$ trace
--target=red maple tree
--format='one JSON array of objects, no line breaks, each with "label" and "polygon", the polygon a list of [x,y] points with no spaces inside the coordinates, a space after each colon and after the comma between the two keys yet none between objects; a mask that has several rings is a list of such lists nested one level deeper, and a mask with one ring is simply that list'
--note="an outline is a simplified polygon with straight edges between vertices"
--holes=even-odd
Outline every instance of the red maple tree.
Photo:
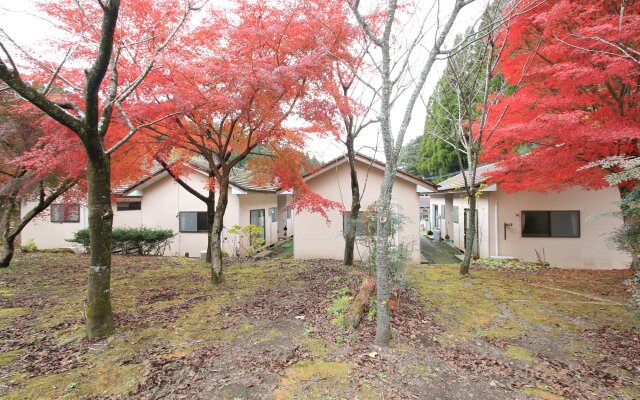
[{"label": "red maple tree", "polygon": [[4,32],[0,41],[0,79],[11,89],[50,117],[59,129],[66,129],[80,141],[85,154],[88,190],[89,228],[92,246],[86,306],[87,335],[91,337],[109,335],[113,330],[110,283],[112,239],[111,232],[113,217],[111,201],[111,158],[135,133],[174,113],[165,107],[172,103],[155,101],[156,85],[140,85],[144,81],[167,72],[162,62],[164,54],[179,32],[190,33],[186,29],[181,31],[192,11],[199,7],[191,1],[155,0],[128,2],[121,8],[121,0],[64,0],[56,2],[40,1],[40,9],[63,34],[55,37],[47,48],[48,58],[62,60],[54,63],[38,57],[38,52],[26,48]]},{"label": "red maple tree", "polygon": [[[592,190],[606,186],[604,178],[611,171],[593,168],[582,168],[593,162],[609,156],[622,155],[637,155],[640,135],[640,45],[640,3],[604,0],[586,2],[575,0],[556,0],[542,3],[532,10],[511,20],[506,47],[501,60],[502,72],[508,83],[515,85],[524,76],[515,93],[501,100],[509,108],[484,155],[487,161],[499,160],[501,168],[492,177],[508,190],[529,190],[536,191],[561,190],[570,186],[581,186]],[[518,7],[529,8],[534,1],[524,1]],[[494,120],[500,117],[499,113],[494,113]]]},{"label": "red maple tree", "polygon": [[[242,165],[252,173],[254,180],[275,184],[283,189],[296,191],[292,207],[298,210],[306,209],[320,213],[337,205],[311,192],[302,178],[301,170],[307,164],[303,146],[308,135],[326,131],[330,126],[322,107],[325,103],[319,95],[322,80],[327,76],[331,52],[318,37],[330,33],[319,24],[305,17],[304,7],[311,2],[268,2],[238,1],[230,4],[234,13],[213,10],[205,21],[194,30],[188,46],[184,46],[167,62],[174,65],[164,77],[161,86],[182,115],[174,120],[174,126],[160,130],[159,144],[154,158],[163,165],[180,185],[206,204],[209,222],[212,284],[222,281],[222,260],[221,237],[232,171]],[[207,192],[192,186],[180,178],[194,158],[201,160],[199,165],[210,176]],[[294,129],[295,119],[303,126]]]}]

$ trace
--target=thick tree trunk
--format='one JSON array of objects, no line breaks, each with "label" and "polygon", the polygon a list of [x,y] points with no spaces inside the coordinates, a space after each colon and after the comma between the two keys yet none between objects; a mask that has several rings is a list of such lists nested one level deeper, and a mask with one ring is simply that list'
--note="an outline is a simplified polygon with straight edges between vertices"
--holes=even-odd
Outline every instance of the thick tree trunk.
[{"label": "thick tree trunk", "polygon": [[111,272],[112,238],[112,228],[113,214],[111,205],[110,166],[109,156],[100,151],[89,157],[87,168],[88,172],[88,188],[89,228],[91,247],[89,278],[86,309],[87,327],[87,337],[94,337],[106,336],[113,332],[113,318],[111,302],[110,282]]},{"label": "thick tree trunk", "polygon": [[390,212],[391,194],[395,176],[395,163],[388,161],[385,169],[385,173],[380,195],[377,206],[377,228],[376,243],[377,247],[376,262],[377,315],[377,320],[375,344],[379,346],[388,346],[391,339],[390,310],[389,306],[390,292],[388,250],[389,252]]},{"label": "thick tree trunk", "polygon": [[8,267],[9,266],[14,254],[14,246],[15,236],[11,236],[11,220],[14,216],[14,213],[17,207],[17,201],[14,197],[10,196],[1,198],[0,211],[0,268]]},{"label": "thick tree trunk", "polygon": [[222,250],[222,244],[221,235],[223,228],[223,220],[228,202],[228,194],[229,182],[228,178],[223,178],[219,184],[219,190],[220,190],[213,220],[211,243],[211,250],[212,254],[211,261],[211,283],[214,285],[221,283],[223,279]]},{"label": "thick tree trunk", "polygon": [[469,211],[467,215],[466,227],[465,236],[466,234],[465,247],[465,254],[463,262],[460,269],[460,274],[465,275],[469,273],[470,265],[473,254],[473,248],[475,240],[476,234],[476,193],[474,192],[469,198]]},{"label": "thick tree trunk", "polygon": [[4,268],[9,266],[14,254],[15,246],[15,242],[14,238],[6,238],[3,234],[0,238],[0,268]]},{"label": "thick tree trunk", "polygon": [[351,205],[349,225],[349,229],[344,236],[345,240],[344,261],[344,265],[353,265],[354,259],[354,252],[357,229],[357,224],[359,212],[361,207],[360,200],[360,194],[359,185],[355,160],[354,139],[352,135],[348,135],[346,143],[347,147],[347,155],[350,169],[351,187]]}]

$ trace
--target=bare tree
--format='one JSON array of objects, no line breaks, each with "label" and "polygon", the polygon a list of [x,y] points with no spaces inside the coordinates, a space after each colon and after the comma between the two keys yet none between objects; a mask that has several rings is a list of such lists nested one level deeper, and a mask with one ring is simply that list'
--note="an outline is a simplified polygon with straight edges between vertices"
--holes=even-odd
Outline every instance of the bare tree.
[{"label": "bare tree", "polygon": [[[465,40],[470,45],[462,46],[448,58],[447,68],[441,81],[445,90],[434,95],[431,99],[454,123],[448,128],[438,123],[438,119],[429,114],[436,126],[436,130],[430,132],[454,148],[462,175],[469,206],[467,216],[465,236],[465,256],[459,272],[463,275],[468,274],[478,229],[476,204],[480,189],[477,171],[480,157],[508,110],[499,100],[509,92],[511,94],[518,90],[521,80],[508,86],[500,77],[498,71],[498,62],[506,43],[509,29],[509,18],[505,19],[512,9],[504,10],[506,1],[497,0],[486,7],[482,15],[480,27],[467,33]],[[455,105],[447,104],[438,96],[444,93],[454,93]],[[528,65],[524,65],[522,74],[528,69]],[[430,113],[433,107],[428,107]]]},{"label": "bare tree", "polygon": [[[135,125],[122,106],[123,102],[133,94],[155,66],[155,56],[164,50],[186,20],[191,11],[197,8],[187,1],[184,12],[175,27],[155,49],[146,63],[141,64],[141,73],[121,88],[118,77],[119,57],[128,51],[126,43],[120,41],[114,52],[114,37],[120,9],[120,0],[96,0],[102,15],[99,31],[88,19],[88,25],[97,35],[97,52],[89,68],[84,71],[84,86],[81,96],[83,107],[72,101],[59,101],[48,98],[50,84],[42,90],[23,79],[6,45],[0,41],[3,56],[0,60],[0,79],[24,99],[31,103],[60,124],[74,132],[82,142],[87,156],[88,200],[91,252],[86,309],[86,334],[90,337],[106,336],[113,332],[113,319],[110,287],[113,213],[111,203],[110,156],[137,132],[169,116],[165,116],[153,121]],[[129,132],[124,137],[109,148],[105,148],[105,136],[111,124],[114,108],[129,128]],[[53,70],[50,82],[61,78],[60,70],[67,59],[66,55],[59,67]],[[105,95],[101,96],[101,86],[108,72],[110,77]],[[2,31],[4,39],[19,48],[6,33]],[[35,57],[27,53],[27,58],[34,62]],[[78,11],[86,16],[84,8]]]},{"label": "bare tree", "polygon": [[[406,41],[397,40],[405,27],[399,24],[397,16],[398,6],[397,0],[387,0],[382,25],[378,31],[365,16],[359,0],[351,0],[349,5],[360,27],[373,44],[373,49],[367,52],[374,64],[376,77],[381,82],[377,88],[370,85],[373,92],[379,93],[379,101],[377,113],[386,162],[377,211],[377,246],[376,269],[377,305],[377,322],[375,343],[380,346],[387,346],[391,338],[390,314],[389,303],[390,293],[388,261],[390,227],[389,226],[391,197],[399,155],[415,104],[421,93],[427,78],[461,10],[475,0],[456,0],[450,14],[445,19],[444,24],[440,23],[440,3],[436,2],[429,13],[422,20],[414,37]],[[402,113],[401,123],[394,132],[392,125],[392,112],[398,98],[408,91],[410,95]],[[414,79],[411,69],[414,59],[413,54],[418,48],[428,51],[418,75]],[[435,40],[426,50],[426,25],[429,16],[435,21]]]}]

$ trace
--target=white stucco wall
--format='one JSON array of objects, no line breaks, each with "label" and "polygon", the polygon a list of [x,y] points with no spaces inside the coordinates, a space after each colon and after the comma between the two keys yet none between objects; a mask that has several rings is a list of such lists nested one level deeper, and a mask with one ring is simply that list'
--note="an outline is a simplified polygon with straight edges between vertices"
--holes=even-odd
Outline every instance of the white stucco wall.
[{"label": "white stucco wall", "polygon": [[[201,251],[207,251],[207,232],[179,232],[179,212],[201,212],[206,211],[206,205],[178,184],[168,175],[153,184],[142,189],[142,205],[141,216],[142,226],[153,228],[172,229],[176,234],[170,246],[166,251],[164,255],[176,255],[183,256],[188,253],[190,257],[199,257]],[[225,227],[237,224],[239,215],[238,195],[229,194],[229,200],[224,219]],[[191,187],[198,188],[199,192],[205,195],[207,191],[206,187],[207,179],[203,174],[194,173],[183,178]],[[227,244],[223,241],[223,250],[229,252]],[[226,229],[222,235],[226,235]]]},{"label": "white stucco wall", "polygon": [[[112,203],[113,213],[113,227],[125,227],[138,228],[142,226],[142,210],[125,210],[117,211],[117,203]],[[133,201],[140,201],[140,199],[132,200]]]},{"label": "white stucco wall", "polygon": [[[315,258],[336,259],[342,259],[344,251],[343,224],[343,216],[341,211],[330,209],[327,213],[330,222],[328,226],[324,217],[317,213],[304,212],[295,215],[294,257],[305,259]],[[406,221],[399,235],[399,241],[412,245],[411,258],[412,262],[420,263],[419,242],[419,201],[416,184],[397,177],[391,197],[399,204],[402,214],[406,217]],[[341,203],[347,211],[351,205],[350,178],[348,164],[344,163],[308,180],[308,184],[312,191],[326,198]],[[376,167],[369,168],[368,164],[357,161],[360,187],[363,192],[361,202],[363,210],[378,199],[383,178],[383,172]],[[358,259],[365,255],[365,249],[361,244],[357,244],[355,254]]]},{"label": "white stucco wall", "polygon": [[[39,249],[66,248],[72,247],[76,244],[65,241],[71,239],[76,231],[88,227],[88,214],[87,209],[84,205],[80,205],[80,222],[75,222],[55,223],[51,221],[49,210],[46,210],[26,225],[20,235],[21,241],[21,245],[27,245],[32,239],[36,244]],[[21,208],[21,216],[23,216],[35,206],[35,202],[27,201],[22,203]]]},{"label": "white stucco wall", "polygon": [[271,208],[276,208],[277,213],[277,199],[275,193],[248,192],[248,194],[238,196],[240,209],[239,210],[239,225],[246,226],[250,224],[250,210],[264,210],[265,216],[265,227],[264,231],[265,243],[268,245],[277,242],[278,238],[278,221],[272,222],[270,211]]},{"label": "white stucco wall", "polygon": [[[602,190],[590,191],[579,188],[572,188],[559,193],[551,192],[546,194],[522,192],[510,193],[500,190],[489,194],[489,207],[493,210],[496,200],[498,204],[498,235],[492,225],[491,240],[492,244],[491,254],[495,256],[495,240],[497,236],[500,255],[510,255],[526,261],[537,261],[535,250],[544,251],[546,261],[557,267],[597,269],[620,269],[629,267],[630,258],[627,254],[612,248],[608,243],[609,235],[624,223],[620,218],[609,215],[616,211],[620,196],[617,188],[606,188]],[[521,214],[523,210],[533,211],[538,210],[543,211],[580,210],[580,238],[521,237]],[[504,222],[514,224],[507,228],[507,240],[504,239]]]},{"label": "white stucco wall", "polygon": [[[627,268],[631,260],[628,255],[611,247],[608,243],[608,236],[622,225],[622,219],[609,215],[615,211],[620,198],[617,189],[611,188],[595,191],[590,191],[579,188],[572,188],[561,192],[539,193],[523,192],[509,193],[503,190],[483,192],[477,202],[479,218],[479,253],[482,258],[505,256],[533,262],[537,262],[536,249],[552,266],[566,268],[609,269]],[[521,211],[580,211],[580,238],[541,237],[522,237]],[[459,223],[452,223],[453,231],[447,232],[452,238],[456,247],[464,249],[463,233],[464,209],[468,207],[467,198],[461,194],[455,194],[453,200],[453,206],[458,206]],[[445,194],[436,194],[431,196],[431,204],[445,204]],[[504,223],[513,224],[507,227],[507,236],[504,238]],[[447,217],[452,218],[448,209]]]}]

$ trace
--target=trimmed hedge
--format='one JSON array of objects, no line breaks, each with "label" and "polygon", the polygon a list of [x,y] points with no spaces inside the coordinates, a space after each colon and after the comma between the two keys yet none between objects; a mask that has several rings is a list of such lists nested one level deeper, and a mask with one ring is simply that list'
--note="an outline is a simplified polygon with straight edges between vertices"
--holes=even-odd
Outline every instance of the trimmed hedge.
[{"label": "trimmed hedge", "polygon": [[[154,229],[144,228],[117,228],[112,230],[113,244],[113,253],[128,254],[151,255],[162,255],[171,240],[176,234],[170,229]],[[88,252],[90,248],[89,229],[81,229],[75,233],[73,238],[67,241],[81,244]]]}]

